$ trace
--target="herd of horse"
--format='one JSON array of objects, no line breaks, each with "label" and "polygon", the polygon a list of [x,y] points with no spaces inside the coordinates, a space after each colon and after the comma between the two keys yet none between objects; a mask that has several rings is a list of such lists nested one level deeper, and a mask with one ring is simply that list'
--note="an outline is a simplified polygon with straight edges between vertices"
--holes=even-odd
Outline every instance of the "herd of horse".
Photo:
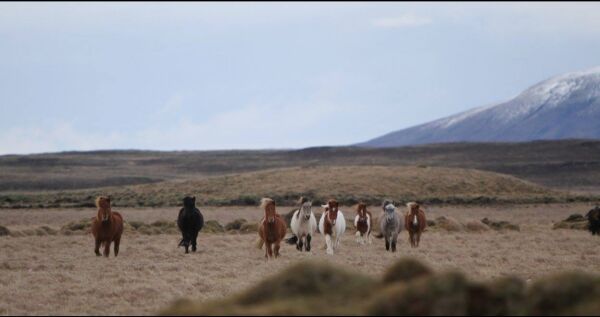
[{"label": "herd of horse", "polygon": [[[265,245],[265,258],[278,258],[282,241],[295,246],[298,251],[311,251],[311,241],[317,231],[324,236],[326,253],[332,256],[340,246],[340,241],[346,230],[346,220],[336,199],[330,199],[326,204],[322,205],[323,211],[318,222],[312,209],[313,202],[305,198],[299,199],[299,208],[293,212],[290,222],[292,236],[286,239],[287,229],[287,224],[284,218],[277,213],[274,200],[269,198],[263,198],[260,205],[265,214],[258,224],[258,236],[257,246],[260,250]],[[407,230],[411,247],[415,248],[419,246],[421,236],[427,225],[425,213],[420,204],[413,202],[406,204],[408,210],[401,214],[392,200],[384,200],[381,213],[376,217],[367,209],[367,205],[363,203],[357,204],[354,220],[356,243],[363,244],[372,244],[372,230],[375,224],[379,224],[379,233],[374,237],[384,239],[386,251],[396,252],[398,237],[402,229]],[[110,245],[114,242],[114,255],[117,256],[124,226],[123,218],[120,213],[112,210],[110,197],[101,196],[96,199],[97,215],[92,221],[91,230],[95,240],[95,254],[101,257],[100,248],[103,247],[103,256],[108,257],[110,252]],[[197,250],[197,235],[204,225],[203,215],[197,207],[195,197],[186,196],[183,200],[183,207],[179,211],[177,223],[182,235],[179,245],[185,247],[185,253],[189,253],[190,245],[193,253]],[[600,207],[596,207],[587,213],[586,217],[589,224],[588,229],[593,235],[600,234]]]},{"label": "herd of horse", "polygon": [[[258,224],[258,231],[259,239],[257,243],[258,248],[265,246],[265,258],[278,257],[282,242],[293,245],[300,251],[311,251],[311,241],[317,231],[324,236],[326,253],[332,255],[339,247],[340,241],[346,230],[346,220],[337,200],[331,199],[325,204],[321,206],[324,210],[318,222],[313,210],[313,202],[305,198],[301,198],[299,202],[299,208],[294,211],[290,221],[291,237],[286,239],[288,226],[284,218],[277,213],[274,200],[269,198],[262,198],[260,208],[264,210],[264,215]],[[402,216],[398,213],[393,202],[385,199],[382,206],[383,211],[381,215],[375,219],[365,203],[358,203],[354,222],[356,242],[362,244],[372,244],[373,223],[378,223],[380,231],[375,237],[385,240],[386,250],[395,252],[398,236],[403,228],[409,233],[409,240],[412,247],[418,247],[421,235],[427,224],[424,211],[418,203],[407,203],[408,211]],[[100,246],[104,249],[103,255],[108,257],[110,252],[110,245],[114,242],[114,256],[118,255],[120,242],[123,231],[124,223],[122,216],[117,212],[112,210],[110,197],[101,196],[96,199],[97,215],[92,222],[91,230],[95,240],[95,254],[101,257]],[[179,211],[177,223],[182,235],[179,245],[185,247],[185,253],[189,253],[190,245],[192,253],[197,250],[197,237],[204,225],[204,219],[202,214],[196,206],[196,198],[192,196],[186,196],[183,200],[183,207]]]}]

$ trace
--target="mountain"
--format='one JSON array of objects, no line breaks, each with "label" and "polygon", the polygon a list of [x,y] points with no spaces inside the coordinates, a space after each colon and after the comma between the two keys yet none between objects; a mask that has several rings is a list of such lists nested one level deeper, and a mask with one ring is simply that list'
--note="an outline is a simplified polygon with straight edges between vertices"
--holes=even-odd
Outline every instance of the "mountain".
[{"label": "mountain", "polygon": [[495,105],[477,108],[431,122],[387,134],[357,145],[367,147],[390,147],[431,143],[462,142],[514,142],[538,140],[573,139],[600,139],[600,66],[591,69],[559,75],[532,86],[511,100]]}]

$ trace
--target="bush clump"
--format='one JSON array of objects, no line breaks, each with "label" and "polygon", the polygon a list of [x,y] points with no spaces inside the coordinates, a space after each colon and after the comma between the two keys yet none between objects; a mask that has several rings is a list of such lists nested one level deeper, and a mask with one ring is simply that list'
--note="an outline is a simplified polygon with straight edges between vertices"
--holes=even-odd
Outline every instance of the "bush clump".
[{"label": "bush clump", "polygon": [[513,224],[507,221],[494,221],[487,218],[485,218],[480,221],[490,227],[492,229],[499,231],[509,230],[520,231],[520,229],[519,225]]}]

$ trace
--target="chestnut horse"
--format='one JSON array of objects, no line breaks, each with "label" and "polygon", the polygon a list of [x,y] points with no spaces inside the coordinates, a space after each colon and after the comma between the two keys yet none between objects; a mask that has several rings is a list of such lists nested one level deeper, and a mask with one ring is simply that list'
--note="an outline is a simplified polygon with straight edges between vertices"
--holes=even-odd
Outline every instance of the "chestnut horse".
[{"label": "chestnut horse", "polygon": [[412,202],[407,204],[408,211],[405,215],[405,227],[409,234],[409,241],[412,247],[418,247],[420,242],[420,238],[422,233],[427,226],[425,214],[418,203]]},{"label": "chestnut horse", "polygon": [[123,231],[123,218],[119,213],[111,210],[111,205],[110,198],[105,196],[101,196],[96,199],[96,205],[98,209],[97,217],[93,219],[91,230],[95,240],[95,252],[97,256],[101,256],[99,251],[101,244],[104,248],[104,256],[108,258],[110,251],[110,246],[111,242],[114,242],[114,256],[118,255],[121,236]]},{"label": "chestnut horse", "polygon": [[264,208],[265,212],[264,218],[260,221],[259,230],[258,230],[261,241],[259,245],[265,244],[266,248],[265,253],[265,258],[279,257],[280,244],[286,234],[287,230],[286,222],[282,219],[280,215],[276,213],[275,206],[275,202],[269,198],[263,198],[261,201],[261,208]]},{"label": "chestnut horse", "polygon": [[354,221],[354,224],[356,228],[356,242],[363,244],[367,243],[372,244],[371,237],[371,233],[373,220],[372,219],[372,214],[367,210],[367,206],[363,203],[359,203],[357,209],[357,214]]}]

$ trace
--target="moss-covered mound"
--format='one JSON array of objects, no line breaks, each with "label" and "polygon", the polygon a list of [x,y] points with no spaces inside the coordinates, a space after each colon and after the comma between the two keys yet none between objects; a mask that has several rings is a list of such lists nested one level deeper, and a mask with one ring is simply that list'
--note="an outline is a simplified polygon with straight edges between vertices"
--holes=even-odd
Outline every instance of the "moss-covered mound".
[{"label": "moss-covered mound", "polygon": [[438,315],[475,315],[479,316],[502,315],[597,315],[600,311],[600,277],[578,272],[567,272],[540,279],[529,286],[521,279],[514,277],[505,277],[483,283],[470,281],[460,272],[432,272],[428,267],[413,259],[402,259],[387,270],[381,281],[325,263],[307,262],[296,264],[244,291],[221,300],[202,302],[187,300],[177,301],[160,313],[167,315],[417,315],[421,316]]}]

